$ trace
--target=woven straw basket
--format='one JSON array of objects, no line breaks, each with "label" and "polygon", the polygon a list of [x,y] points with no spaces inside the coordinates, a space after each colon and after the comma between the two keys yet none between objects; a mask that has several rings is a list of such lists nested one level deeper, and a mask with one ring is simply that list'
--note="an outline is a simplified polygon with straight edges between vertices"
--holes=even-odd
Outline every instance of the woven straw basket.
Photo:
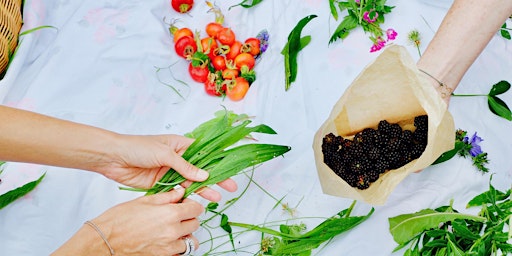
[{"label": "woven straw basket", "polygon": [[9,63],[10,56],[13,54],[18,42],[19,33],[22,25],[21,0],[0,0],[0,74],[4,73]]}]

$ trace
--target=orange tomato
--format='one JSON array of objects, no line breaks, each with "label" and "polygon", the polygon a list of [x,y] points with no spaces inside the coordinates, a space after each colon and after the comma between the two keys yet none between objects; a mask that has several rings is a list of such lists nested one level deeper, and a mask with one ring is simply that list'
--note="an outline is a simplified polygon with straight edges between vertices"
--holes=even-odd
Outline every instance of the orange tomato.
[{"label": "orange tomato", "polygon": [[231,60],[235,59],[236,56],[239,55],[241,50],[242,44],[240,41],[236,41],[230,45],[230,47],[229,51],[226,55],[226,58]]},{"label": "orange tomato", "polygon": [[241,77],[237,77],[234,81],[234,83],[227,87],[226,96],[227,94],[228,98],[234,101],[238,101],[242,100],[245,96],[249,89],[249,84],[245,79]]},{"label": "orange tomato", "polygon": [[213,37],[211,38],[216,38],[218,33],[223,27],[222,25],[216,22],[211,22],[206,25],[206,29],[205,29],[208,36]]},{"label": "orange tomato", "polygon": [[173,37],[174,43],[175,43],[184,36],[189,36],[193,38],[194,36],[193,31],[188,28],[184,27],[179,29],[175,32],[173,33]]},{"label": "orange tomato", "polygon": [[253,69],[253,68],[255,64],[255,60],[254,56],[248,53],[239,53],[234,60],[235,66],[239,69],[241,69],[241,67],[246,66],[250,69],[249,70]]}]

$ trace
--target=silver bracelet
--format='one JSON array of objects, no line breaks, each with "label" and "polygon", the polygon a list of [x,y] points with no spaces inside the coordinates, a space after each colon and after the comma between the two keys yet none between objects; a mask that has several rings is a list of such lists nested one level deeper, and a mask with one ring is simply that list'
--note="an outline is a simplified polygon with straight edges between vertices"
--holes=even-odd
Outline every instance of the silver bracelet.
[{"label": "silver bracelet", "polygon": [[421,69],[417,69],[420,71],[431,78],[435,80],[440,86],[441,90],[441,94],[442,98],[445,98],[447,95],[452,93],[452,89],[449,87],[444,83],[427,72]]},{"label": "silver bracelet", "polygon": [[116,254],[115,253],[112,247],[101,230],[100,230],[98,226],[96,225],[91,221],[85,221],[85,224],[87,224],[92,227],[92,228],[96,230],[96,231],[100,236],[103,240],[109,249],[110,253],[112,256]]}]

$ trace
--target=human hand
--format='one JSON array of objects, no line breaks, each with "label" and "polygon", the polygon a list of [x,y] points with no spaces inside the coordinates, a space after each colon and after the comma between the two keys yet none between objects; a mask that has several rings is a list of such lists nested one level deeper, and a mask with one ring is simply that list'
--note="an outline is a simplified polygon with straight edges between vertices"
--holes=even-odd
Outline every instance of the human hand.
[{"label": "human hand", "polygon": [[[149,135],[145,136],[131,135],[122,135],[118,134],[116,140],[118,144],[113,146],[114,150],[114,154],[98,161],[97,166],[93,167],[94,171],[98,172],[111,179],[128,186],[140,188],[151,188],[171,167],[188,180],[181,185],[186,187],[193,181],[202,181],[208,179],[208,172],[200,169],[191,164],[181,157],[193,140],[179,135]],[[213,201],[219,201],[221,197],[219,192],[209,188],[204,188],[199,194],[206,199]],[[217,184],[227,191],[234,192],[237,188],[236,183],[231,178]]]},{"label": "human hand", "polygon": [[[198,249],[199,241],[191,234],[200,227],[197,218],[204,210],[202,205],[191,199],[185,199],[182,203],[178,203],[184,195],[184,189],[180,188],[172,191],[149,196],[145,196],[114,206],[96,218],[91,221],[101,232],[116,255],[175,255],[185,252],[187,246],[182,238],[187,237],[193,241],[194,248]],[[99,233],[92,227],[88,225],[83,225],[80,230],[53,254],[54,256],[61,255],[107,255],[109,249]]]}]

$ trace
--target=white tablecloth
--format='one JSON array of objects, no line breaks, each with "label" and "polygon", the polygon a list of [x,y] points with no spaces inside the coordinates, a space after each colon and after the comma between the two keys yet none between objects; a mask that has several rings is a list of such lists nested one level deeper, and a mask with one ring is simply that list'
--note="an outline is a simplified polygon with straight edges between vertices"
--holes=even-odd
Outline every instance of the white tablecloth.
[{"label": "white tablecloth", "polygon": [[[285,157],[273,160],[256,169],[253,180],[275,198],[275,200],[251,183],[242,198],[226,212],[232,221],[257,224],[270,220],[282,220],[292,218],[280,208],[272,210],[278,199],[295,209],[293,217],[328,217],[349,206],[353,200],[323,194],[317,176],[312,147],[313,135],[329,115],[333,105],[363,68],[378,56],[379,52],[370,53],[371,42],[361,28],[355,29],[343,42],[327,43],[338,22],[330,16],[328,0],[266,0],[254,8],[228,7],[240,1],[236,0],[216,1],[225,14],[225,24],[233,29],[240,38],[255,36],[261,29],[268,29],[270,36],[270,46],[256,66],[257,78],[244,100],[238,102],[207,96],[202,86],[189,78],[186,62],[176,56],[166,22],[178,17],[177,25],[203,31],[206,24],[215,18],[203,1],[197,1],[190,15],[179,15],[171,9],[168,1],[107,0],[103,1],[27,0],[24,7],[24,31],[39,26],[53,26],[22,36],[18,51],[5,77],[0,82],[0,99],[2,104],[128,134],[186,133],[211,117],[224,106],[229,110],[254,116],[254,123],[264,123],[275,129],[279,135],[262,137],[261,141],[289,145],[293,148]],[[34,191],[0,211],[0,255],[47,255],[63,243],[87,220],[96,217],[109,207],[142,195],[134,192],[120,191],[117,184],[99,175],[84,171],[9,162],[1,176],[0,194],[35,179],[45,171],[47,176]],[[483,175],[472,166],[470,159],[455,158],[447,162],[410,175],[397,186],[385,205],[375,207],[375,213],[365,222],[314,251],[315,255],[401,255],[402,251],[391,253],[396,244],[389,233],[388,218],[400,214],[446,205],[454,198],[454,208],[464,212],[476,213],[464,207],[469,199],[488,189],[490,173]],[[498,189],[509,189],[512,182],[512,163],[509,159],[512,151],[511,122],[496,116],[489,111],[485,97],[452,98],[449,109],[454,118],[456,128],[467,130],[470,135],[476,132],[485,140],[480,145],[489,155],[493,184]],[[416,28],[422,35],[421,50],[426,48],[452,1],[389,1],[388,5],[396,6],[386,18],[383,29],[393,28],[399,33],[395,44],[406,46],[415,60],[419,57],[414,47],[408,43],[406,34]],[[512,42],[496,35],[464,77],[456,93],[487,93],[493,84],[501,80],[511,81]],[[284,90],[284,61],[280,53],[286,42],[288,34],[300,19],[311,14],[319,15],[303,29],[303,35],[312,35],[311,43],[298,55],[298,78],[289,91]],[[260,233],[250,232],[235,238],[235,245],[241,247],[251,245],[248,255],[256,253]],[[185,81],[188,86],[186,100],[181,100],[165,83],[179,86],[169,72],[177,79]],[[236,194],[224,193],[220,205],[240,194],[249,183],[246,175],[235,176],[240,188]],[[353,215],[364,215],[373,207],[363,202],[357,202]],[[211,237],[203,226],[195,235],[203,242]],[[506,103],[512,104],[512,92],[500,96]],[[322,219],[304,219],[310,229]],[[208,245],[203,243],[197,254],[201,255],[208,251]],[[205,199],[193,197],[206,205]],[[226,236],[216,241],[228,241]],[[214,233],[225,234],[217,228]]]}]

